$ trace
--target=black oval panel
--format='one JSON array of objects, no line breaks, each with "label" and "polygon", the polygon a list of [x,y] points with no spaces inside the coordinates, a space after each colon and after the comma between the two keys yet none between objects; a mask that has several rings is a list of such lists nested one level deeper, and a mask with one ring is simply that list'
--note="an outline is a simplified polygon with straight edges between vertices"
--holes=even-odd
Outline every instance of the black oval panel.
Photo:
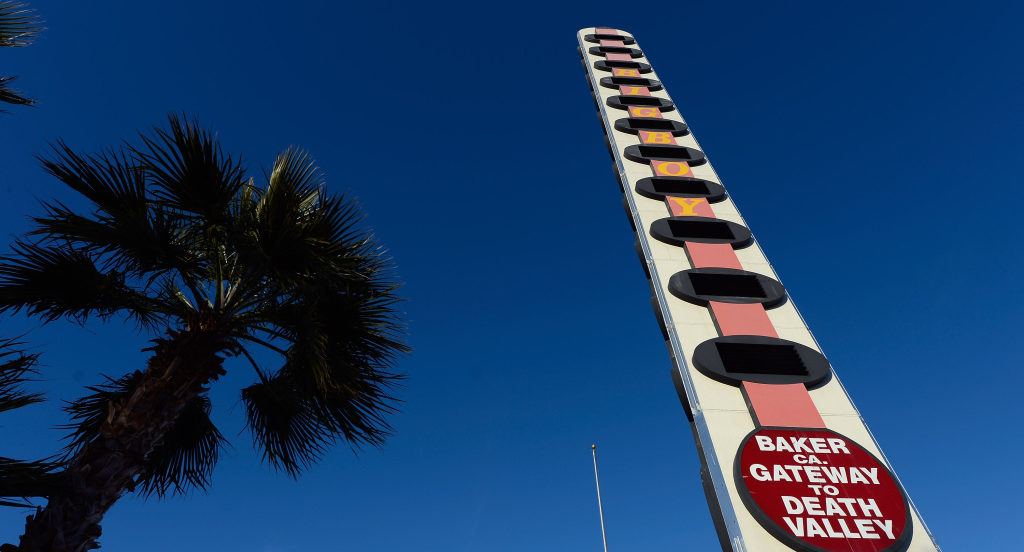
[{"label": "black oval panel", "polygon": [[660,219],[653,222],[650,228],[650,235],[658,240],[671,245],[683,246],[685,242],[712,243],[730,243],[734,249],[743,247],[749,244],[752,239],[750,231],[744,226],[730,221],[714,218],[687,216],[679,216]]},{"label": "black oval panel", "polygon": [[803,384],[808,387],[818,385],[831,376],[831,366],[827,359],[819,352],[802,344],[777,338],[758,336],[725,336],[704,341],[696,347],[693,356],[693,364],[703,374],[717,381],[738,386],[744,381],[767,384]]},{"label": "black oval panel", "polygon": [[635,185],[635,191],[639,194],[650,199],[663,200],[666,196],[679,197],[705,197],[710,203],[720,201],[727,196],[725,189],[721,184],[702,179],[687,177],[657,176],[640,179]]},{"label": "black oval panel", "polygon": [[631,58],[636,58],[643,57],[642,51],[636,48],[633,48],[621,46],[594,46],[589,48],[589,54],[600,56],[605,56],[610,53],[614,53],[629,54]]},{"label": "black oval panel", "polygon": [[602,77],[599,82],[602,87],[616,89],[620,86],[639,86],[646,87],[651,91],[661,90],[663,86],[661,82],[657,80],[640,77],[633,77],[614,76],[610,77]]},{"label": "black oval panel", "polygon": [[697,166],[706,163],[706,158],[700,150],[684,146],[672,145],[641,144],[627,146],[624,150],[625,157],[631,160],[645,163],[654,160],[677,161],[685,162],[692,166]]},{"label": "black oval panel", "polygon": [[679,121],[661,118],[637,118],[632,117],[615,120],[614,128],[622,132],[636,135],[640,131],[669,132],[675,136],[681,136],[689,134],[689,130],[687,125]]},{"label": "black oval panel", "polygon": [[607,72],[611,72],[613,68],[620,68],[637,69],[641,74],[650,73],[652,70],[649,64],[637,62],[629,61],[601,60],[594,63],[594,67],[598,70]]},{"label": "black oval panel", "polygon": [[584,35],[585,42],[598,43],[602,40],[622,40],[626,45],[635,44],[635,39],[631,37],[619,35],[607,34],[602,33],[600,34],[588,34]]},{"label": "black oval panel", "polygon": [[618,95],[609,97],[606,102],[608,106],[616,109],[625,110],[630,106],[637,107],[656,107],[662,112],[674,110],[674,103],[669,99],[651,96]]},{"label": "black oval panel", "polygon": [[668,286],[671,293],[680,299],[706,307],[710,301],[726,303],[761,303],[766,308],[775,307],[786,300],[786,292],[784,286],[776,280],[767,276],[747,271],[727,268],[695,268],[676,273],[670,278]]}]

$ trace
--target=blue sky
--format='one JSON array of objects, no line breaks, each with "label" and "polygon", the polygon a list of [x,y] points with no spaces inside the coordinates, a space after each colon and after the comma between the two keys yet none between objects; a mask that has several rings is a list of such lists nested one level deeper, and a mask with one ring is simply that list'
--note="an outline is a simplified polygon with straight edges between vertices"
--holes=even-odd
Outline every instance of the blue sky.
[{"label": "blue sky", "polygon": [[[277,152],[295,143],[312,152],[326,172],[330,189],[356,195],[399,266],[413,352],[400,365],[409,376],[394,437],[381,450],[336,450],[296,482],[260,464],[244,432],[238,389],[253,381],[252,369],[238,361],[212,392],[216,422],[234,444],[219,464],[211,491],[163,501],[126,498],[107,515],[102,542],[105,550],[254,550],[595,551],[601,546],[589,445],[598,442],[611,550],[716,550],[717,544],[699,482],[697,453],[669,375],[670,364],[648,301],[648,292],[577,55],[575,32],[583,26],[608,25],[632,31],[692,128],[940,544],[946,550],[1005,549],[1021,516],[1019,467],[1022,306],[1021,204],[1022,82],[1019,25],[1024,9],[1017,3],[860,3],[846,9],[820,3],[518,3],[509,5],[292,2],[61,2],[33,1],[49,28],[31,48],[1,51],[2,73],[22,75],[18,85],[41,103],[0,117],[0,234],[6,239],[24,231],[41,198],[71,198],[31,157],[59,136],[86,152],[118,144],[176,111],[195,115],[258,175]],[[0,321],[4,336],[26,331],[43,358],[50,402],[0,418],[0,456],[47,455],[59,446],[60,401],[76,397],[85,386],[142,366],[147,337],[122,324],[50,325],[9,317]],[[0,509],[0,543],[19,535],[25,512]]]}]

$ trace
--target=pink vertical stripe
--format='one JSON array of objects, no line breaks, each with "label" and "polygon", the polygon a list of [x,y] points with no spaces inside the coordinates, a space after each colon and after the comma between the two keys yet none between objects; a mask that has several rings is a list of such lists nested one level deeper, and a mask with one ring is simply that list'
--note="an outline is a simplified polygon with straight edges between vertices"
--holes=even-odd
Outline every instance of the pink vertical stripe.
[{"label": "pink vertical stripe", "polygon": [[803,384],[760,384],[744,381],[741,386],[756,422],[759,426],[818,428],[824,428],[825,424],[806,388]]},{"label": "pink vertical stripe", "polygon": [[712,244],[692,242],[685,242],[685,246],[693,268],[706,268],[711,267],[732,268],[742,270],[740,263],[732,247],[730,244]]},{"label": "pink vertical stripe", "polygon": [[709,306],[722,336],[741,335],[750,335],[772,337],[778,336],[762,304],[758,303],[748,304],[726,303],[710,301]]}]

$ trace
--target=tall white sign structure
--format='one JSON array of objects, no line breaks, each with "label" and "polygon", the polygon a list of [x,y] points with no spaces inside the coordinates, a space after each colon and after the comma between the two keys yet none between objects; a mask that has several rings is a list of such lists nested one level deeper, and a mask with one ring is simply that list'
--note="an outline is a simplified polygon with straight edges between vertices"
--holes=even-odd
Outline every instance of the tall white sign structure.
[{"label": "tall white sign structure", "polygon": [[599,111],[654,298],[653,304],[674,364],[673,379],[694,433],[702,466],[704,488],[723,550],[735,552],[937,552],[936,544],[857,411],[682,117],[631,35],[612,28],[586,28],[577,33],[581,55],[595,102]]}]

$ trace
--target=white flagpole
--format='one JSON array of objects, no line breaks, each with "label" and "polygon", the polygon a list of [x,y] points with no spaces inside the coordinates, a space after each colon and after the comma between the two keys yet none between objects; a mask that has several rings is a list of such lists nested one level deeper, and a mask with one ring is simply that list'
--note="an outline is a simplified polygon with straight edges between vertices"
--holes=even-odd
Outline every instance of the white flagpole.
[{"label": "white flagpole", "polygon": [[594,464],[595,480],[597,491],[600,518],[603,544],[604,548],[604,552],[608,552],[607,544],[603,512],[603,508],[601,496],[596,455],[596,444],[592,444],[592,451]]}]

